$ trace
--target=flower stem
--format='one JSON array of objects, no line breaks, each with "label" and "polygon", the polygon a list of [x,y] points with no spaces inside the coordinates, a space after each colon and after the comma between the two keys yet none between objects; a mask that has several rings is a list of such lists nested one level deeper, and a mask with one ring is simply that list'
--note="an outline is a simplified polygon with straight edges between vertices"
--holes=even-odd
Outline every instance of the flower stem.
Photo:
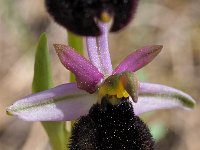
[{"label": "flower stem", "polygon": [[42,122],[42,124],[46,131],[48,135],[50,144],[51,144],[53,150],[68,150],[66,142],[66,139],[68,139],[68,135],[69,135],[71,134],[67,132],[65,128],[65,122]]}]

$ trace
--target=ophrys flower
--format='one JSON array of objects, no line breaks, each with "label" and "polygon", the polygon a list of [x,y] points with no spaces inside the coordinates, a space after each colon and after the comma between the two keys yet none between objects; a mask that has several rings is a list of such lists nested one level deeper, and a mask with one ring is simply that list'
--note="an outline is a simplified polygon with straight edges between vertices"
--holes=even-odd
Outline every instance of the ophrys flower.
[{"label": "ophrys flower", "polygon": [[73,120],[78,119],[82,116],[87,114],[91,107],[98,102],[100,103],[104,96],[105,97],[109,98],[110,102],[117,105],[123,97],[128,98],[133,104],[135,116],[145,112],[158,109],[177,107],[189,109],[194,107],[195,103],[192,97],[176,89],[162,85],[147,83],[139,83],[135,77],[134,72],[146,65],[162,50],[162,46],[157,45],[147,46],[137,50],[124,59],[113,71],[112,68],[107,42],[107,28],[105,24],[100,25],[103,34],[97,38],[89,37],[87,39],[88,52],[91,62],[74,51],[73,48],[60,44],[55,44],[54,46],[61,61],[64,66],[75,74],[77,83],[69,83],[58,86],[49,90],[28,96],[16,102],[7,109],[8,114],[15,115],[22,119],[29,121],[50,121]]}]

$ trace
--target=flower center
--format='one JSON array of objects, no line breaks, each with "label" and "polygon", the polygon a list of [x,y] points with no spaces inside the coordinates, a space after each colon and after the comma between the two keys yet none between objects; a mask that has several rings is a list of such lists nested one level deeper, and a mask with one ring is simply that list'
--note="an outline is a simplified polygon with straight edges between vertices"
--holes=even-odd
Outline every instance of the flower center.
[{"label": "flower center", "polygon": [[[100,102],[101,102],[102,98],[106,96],[111,102],[113,104],[118,104],[119,101],[123,98],[127,98],[130,96],[134,102],[137,102],[138,94],[138,81],[134,74],[130,72],[122,72],[124,73],[109,76],[109,77],[105,79],[103,83],[99,86],[98,93],[100,98]],[[115,101],[114,103],[112,102]]]},{"label": "flower center", "polygon": [[118,98],[127,97],[125,98],[129,97],[129,95],[125,89],[124,88],[121,82],[119,81],[121,80],[113,80],[112,76],[111,75],[108,79],[107,77],[107,81],[106,79],[105,81],[99,88],[99,95],[102,97],[106,95],[108,95],[110,97],[114,97]]}]

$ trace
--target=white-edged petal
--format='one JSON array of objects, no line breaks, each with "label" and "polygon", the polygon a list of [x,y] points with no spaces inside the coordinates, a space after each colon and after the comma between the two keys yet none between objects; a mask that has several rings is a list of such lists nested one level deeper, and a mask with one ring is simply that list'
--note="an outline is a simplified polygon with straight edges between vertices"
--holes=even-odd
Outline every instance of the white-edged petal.
[{"label": "white-edged petal", "polygon": [[139,96],[138,102],[137,103],[133,103],[134,111],[136,115],[139,115],[143,113],[151,111],[160,109],[179,108],[183,108],[187,110],[191,110],[195,106],[195,102],[193,98],[187,94],[179,90],[166,86],[157,84],[145,83],[140,83]]},{"label": "white-edged petal", "polygon": [[28,96],[16,102],[8,108],[7,109],[7,113],[13,115],[14,115],[24,120],[29,121],[55,121],[74,120],[80,118],[80,116],[86,115],[91,107],[91,106],[97,102],[97,96],[94,92],[94,94],[89,94],[83,90],[78,89],[76,84],[74,83],[70,83],[68,84],[64,84],[48,90]]}]

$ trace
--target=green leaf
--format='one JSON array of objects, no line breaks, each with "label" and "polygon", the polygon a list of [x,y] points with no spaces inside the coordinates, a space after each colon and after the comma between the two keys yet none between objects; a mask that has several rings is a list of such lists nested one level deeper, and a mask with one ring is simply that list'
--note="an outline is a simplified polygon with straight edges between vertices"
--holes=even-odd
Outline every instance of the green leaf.
[{"label": "green leaf", "polygon": [[52,75],[50,62],[49,53],[47,41],[47,37],[45,33],[41,34],[37,48],[36,54],[35,57],[34,74],[32,86],[32,90],[34,93],[43,91],[53,87],[53,84]]},{"label": "green leaf", "polygon": [[164,124],[160,122],[155,122],[157,123],[153,123],[149,125],[150,131],[152,135],[156,142],[157,141],[158,141],[165,137],[167,133],[167,130]]},{"label": "green leaf", "polygon": [[67,143],[67,141],[65,140],[69,139],[70,133],[69,134],[66,130],[66,127],[65,122],[42,122],[42,124],[46,131],[48,135],[50,141],[51,147],[52,145],[53,150],[68,150]]},{"label": "green leaf", "polygon": [[[53,87],[53,82],[51,69],[49,53],[47,39],[47,37],[45,33],[44,33],[42,34],[41,34],[37,48],[35,57],[34,74],[32,86],[32,89],[33,93],[40,92],[48,89]],[[46,131],[48,135],[50,142],[51,145],[54,150],[67,150],[66,140],[67,138],[67,133],[65,127],[65,122],[42,122],[42,124]]]}]

